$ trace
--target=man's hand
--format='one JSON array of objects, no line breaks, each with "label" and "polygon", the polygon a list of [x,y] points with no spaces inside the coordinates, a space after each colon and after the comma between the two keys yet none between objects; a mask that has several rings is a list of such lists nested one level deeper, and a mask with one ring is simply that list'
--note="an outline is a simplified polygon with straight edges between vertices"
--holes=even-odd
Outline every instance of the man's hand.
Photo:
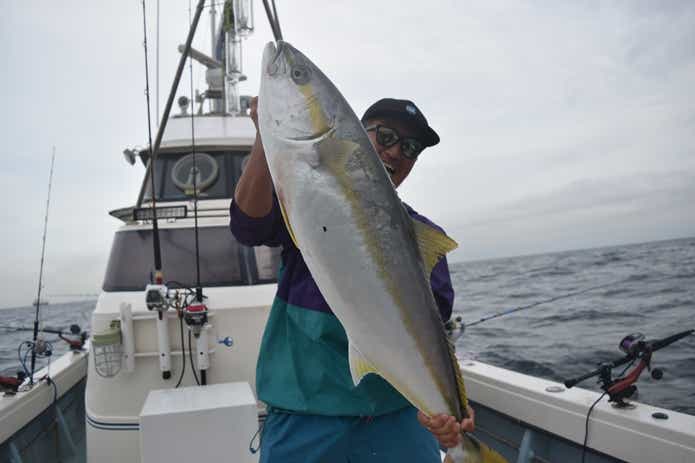
[{"label": "man's hand", "polygon": [[258,97],[253,97],[249,105],[249,115],[256,128],[256,137],[245,167],[235,189],[234,199],[240,210],[250,217],[264,217],[272,210],[273,202],[272,196],[273,186],[258,128]]},{"label": "man's hand", "polygon": [[258,98],[259,97],[255,96],[250,100],[249,105],[249,115],[252,121],[253,122],[257,132],[259,131],[258,128]]},{"label": "man's hand", "polygon": [[418,410],[417,418],[421,425],[431,432],[442,446],[446,448],[450,448],[458,446],[461,442],[461,432],[471,432],[475,429],[474,415],[474,410],[468,405],[467,410],[468,418],[463,419],[461,423],[457,422],[455,417],[444,414],[440,414],[429,417]]}]

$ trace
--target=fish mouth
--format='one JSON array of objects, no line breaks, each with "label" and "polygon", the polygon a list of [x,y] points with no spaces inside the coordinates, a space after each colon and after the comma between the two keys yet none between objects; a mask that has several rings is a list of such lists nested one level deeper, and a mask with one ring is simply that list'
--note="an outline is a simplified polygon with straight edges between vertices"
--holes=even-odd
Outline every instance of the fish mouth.
[{"label": "fish mouth", "polygon": [[273,41],[266,44],[263,54],[263,61],[266,62],[265,69],[269,76],[274,76],[281,72],[284,67],[283,61],[281,58],[286,47],[284,42],[280,41],[276,45]]},{"label": "fish mouth", "polygon": [[396,172],[395,168],[388,163],[382,160],[382,163],[389,174],[392,175]]}]

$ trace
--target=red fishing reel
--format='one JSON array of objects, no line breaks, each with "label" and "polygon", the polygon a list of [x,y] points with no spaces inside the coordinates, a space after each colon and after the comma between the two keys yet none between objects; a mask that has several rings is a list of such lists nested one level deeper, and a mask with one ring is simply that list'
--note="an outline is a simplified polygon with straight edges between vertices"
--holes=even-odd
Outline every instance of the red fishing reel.
[{"label": "red fishing reel", "polygon": [[199,335],[201,330],[208,321],[208,310],[205,304],[201,303],[195,303],[189,305],[184,308],[183,313],[184,320],[196,337]]},{"label": "red fishing reel", "polygon": [[[598,376],[601,387],[609,396],[609,400],[615,407],[623,408],[632,406],[625,400],[631,397],[638,391],[635,384],[645,369],[650,371],[653,379],[658,380],[663,377],[663,370],[657,368],[651,369],[652,353],[695,332],[691,329],[662,339],[647,341],[642,333],[633,333],[623,338],[619,345],[619,349],[627,355],[623,358],[601,364],[597,370],[573,379],[565,381],[565,387],[570,388],[582,381],[591,377]],[[612,369],[635,361],[639,362],[631,371],[624,375],[614,379],[612,375]]]}]

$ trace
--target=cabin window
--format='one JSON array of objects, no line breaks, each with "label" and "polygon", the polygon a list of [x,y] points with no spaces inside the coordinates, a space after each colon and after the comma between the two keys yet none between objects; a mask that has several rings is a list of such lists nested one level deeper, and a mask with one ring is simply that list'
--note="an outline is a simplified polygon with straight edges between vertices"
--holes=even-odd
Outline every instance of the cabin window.
[{"label": "cabin window", "polygon": [[[193,198],[193,176],[196,175],[196,184],[200,199],[231,199],[237,182],[248,158],[248,151],[202,151],[196,151],[196,164],[194,168],[192,152],[166,153],[159,156],[155,165],[156,198],[158,203],[170,201],[187,201]],[[205,287],[250,285],[276,282],[277,274],[280,263],[280,249],[261,246],[252,248],[241,245],[235,239],[228,226],[199,227],[201,284]],[[142,291],[150,281],[154,263],[152,230],[126,230],[116,232],[114,239],[103,285],[103,291]],[[196,283],[195,240],[193,228],[160,228],[163,273],[166,281],[174,281],[193,288]],[[151,200],[151,181],[146,177],[144,201]],[[194,212],[189,208],[189,217]]]},{"label": "cabin window", "polygon": [[[251,248],[241,245],[235,240],[229,227],[199,227],[201,285],[205,287],[250,285],[275,282],[280,259],[278,247],[273,249],[262,246]],[[132,291],[143,290],[150,281],[153,270],[153,247],[151,230],[125,230],[116,233],[114,239],[103,285],[103,291]],[[174,281],[193,288],[196,283],[196,276],[194,230],[190,228],[160,228],[160,237],[163,273],[166,281]]]}]

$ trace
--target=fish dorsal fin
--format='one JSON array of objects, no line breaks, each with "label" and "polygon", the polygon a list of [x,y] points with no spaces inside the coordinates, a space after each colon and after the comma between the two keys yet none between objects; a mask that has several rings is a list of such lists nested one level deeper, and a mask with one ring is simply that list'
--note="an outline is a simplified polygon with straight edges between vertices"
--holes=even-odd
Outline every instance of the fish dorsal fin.
[{"label": "fish dorsal fin", "polygon": [[370,373],[379,373],[369,360],[366,359],[363,355],[354,345],[352,341],[349,341],[348,353],[350,370],[354,385],[357,386],[366,375]]},{"label": "fish dorsal fin", "polygon": [[300,249],[298,244],[290,222],[289,217],[283,204],[282,196],[278,193],[278,201],[283,219],[289,234],[295,246]]},{"label": "fish dorsal fin", "polygon": [[447,253],[457,248],[458,244],[439,230],[428,224],[422,222],[416,219],[412,219],[415,233],[427,275],[430,275],[432,270],[439,260]]}]

